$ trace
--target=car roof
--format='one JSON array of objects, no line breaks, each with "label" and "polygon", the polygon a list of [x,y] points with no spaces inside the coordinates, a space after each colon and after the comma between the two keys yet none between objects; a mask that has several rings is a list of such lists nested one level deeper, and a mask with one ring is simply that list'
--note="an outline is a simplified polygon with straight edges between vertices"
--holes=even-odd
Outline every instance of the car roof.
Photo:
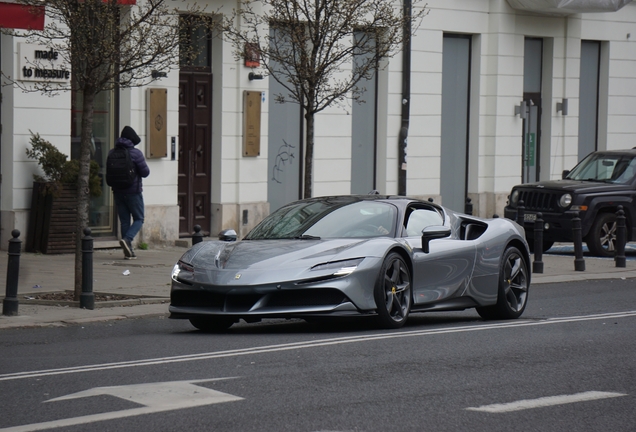
[{"label": "car roof", "polygon": [[596,151],[589,154],[614,155],[625,155],[636,156],[636,147],[629,149],[607,150]]},{"label": "car roof", "polygon": [[310,201],[336,200],[353,202],[366,201],[380,201],[389,202],[401,208],[403,208],[412,203],[419,203],[429,205],[442,211],[442,206],[439,205],[431,201],[426,201],[419,199],[405,196],[395,195],[368,194],[366,195],[345,195],[325,196],[309,198],[301,201],[309,202]]}]

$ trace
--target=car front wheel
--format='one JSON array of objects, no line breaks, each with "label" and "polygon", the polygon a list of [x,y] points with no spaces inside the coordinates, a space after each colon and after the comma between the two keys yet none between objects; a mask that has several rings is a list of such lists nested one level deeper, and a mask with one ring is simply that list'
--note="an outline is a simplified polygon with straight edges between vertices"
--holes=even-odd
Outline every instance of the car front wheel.
[{"label": "car front wheel", "polygon": [[393,329],[402,327],[405,323],[410,312],[412,300],[412,291],[410,271],[403,258],[397,253],[393,252],[388,255],[384,262],[374,290],[374,298],[376,303],[379,322],[382,327]]},{"label": "car front wheel", "polygon": [[505,251],[502,258],[498,287],[498,299],[495,305],[485,307],[477,308],[477,311],[481,317],[488,320],[501,319],[515,319],[521,316],[526,307],[529,287],[528,266],[525,259],[516,247],[508,247]]},{"label": "car front wheel", "polygon": [[616,237],[616,215],[612,213],[602,213],[597,216],[585,240],[589,250],[592,255],[602,257],[612,257],[615,255]]},{"label": "car front wheel", "polygon": [[233,325],[235,321],[231,319],[227,318],[192,318],[188,321],[196,328],[204,332],[211,333],[223,332]]}]

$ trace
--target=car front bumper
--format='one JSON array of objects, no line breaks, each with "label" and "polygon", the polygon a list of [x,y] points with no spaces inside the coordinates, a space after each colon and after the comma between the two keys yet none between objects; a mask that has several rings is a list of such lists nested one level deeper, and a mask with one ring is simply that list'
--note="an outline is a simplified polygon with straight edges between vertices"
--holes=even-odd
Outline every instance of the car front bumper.
[{"label": "car front bumper", "polygon": [[[543,228],[543,237],[544,241],[563,242],[569,242],[573,241],[573,225],[572,220],[577,214],[581,220],[581,231],[583,239],[591,229],[592,219],[588,217],[587,212],[575,212],[570,211],[562,213],[554,213],[542,212]],[[539,212],[531,211],[524,211],[524,220],[522,225],[526,233],[526,238],[530,240],[534,240],[535,222]],[[504,210],[505,217],[517,221],[517,209],[507,206]]]},{"label": "car front bumper", "polygon": [[365,266],[344,277],[321,278],[316,280],[284,281],[272,283],[243,285],[239,284],[227,285],[216,285],[201,283],[186,284],[173,279],[171,290],[170,318],[221,317],[228,317],[249,319],[339,315],[355,315],[373,313],[376,309],[373,292],[380,268],[376,265]]}]

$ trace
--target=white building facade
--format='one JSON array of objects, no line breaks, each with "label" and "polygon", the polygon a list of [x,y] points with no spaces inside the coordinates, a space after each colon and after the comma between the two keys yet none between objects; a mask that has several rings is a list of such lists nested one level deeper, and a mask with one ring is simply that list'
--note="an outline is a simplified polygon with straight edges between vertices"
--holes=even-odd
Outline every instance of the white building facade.
[{"label": "white building facade", "polygon": [[[403,93],[403,52],[388,60],[366,85],[365,103],[334,106],[316,115],[313,196],[366,193],[374,189],[385,195],[400,193],[400,175],[406,173],[406,195],[427,198],[462,212],[467,198],[472,200],[473,214],[486,217],[502,213],[511,187],[519,183],[560,178],[562,170],[572,168],[584,155],[595,150],[636,147],[636,3],[599,1],[608,11],[548,9],[545,5],[560,1],[485,0],[429,0],[428,12],[411,41],[410,93]],[[127,89],[100,97],[95,132],[96,153],[104,159],[122,127],[130,124],[142,139],[140,147],[146,155],[151,174],[144,182],[146,219],[138,241],[168,244],[191,235],[196,224],[213,237],[223,228],[234,228],[242,236],[271,211],[302,196],[303,117],[297,105],[275,103],[273,95],[281,90],[272,78],[253,79],[263,71],[236,58],[232,45],[212,36],[198,65],[172,72],[145,88]],[[0,247],[5,248],[13,228],[28,233],[33,174],[38,172],[37,164],[26,157],[31,131],[38,133],[71,157],[77,128],[71,94],[49,97],[3,85],[0,118],[2,126],[0,164]],[[152,122],[148,119],[150,91],[166,91],[166,151],[152,156],[146,142]],[[108,186],[103,197],[93,203],[91,219],[97,241],[112,242],[119,236]],[[0,39],[0,65],[5,75],[19,76],[21,66],[20,51],[26,49],[19,38],[2,35]],[[400,158],[400,131],[403,126],[402,108],[409,103],[408,134],[405,163]],[[256,151],[246,151],[246,124],[261,123]],[[235,3],[210,0],[210,10],[230,12]]]}]

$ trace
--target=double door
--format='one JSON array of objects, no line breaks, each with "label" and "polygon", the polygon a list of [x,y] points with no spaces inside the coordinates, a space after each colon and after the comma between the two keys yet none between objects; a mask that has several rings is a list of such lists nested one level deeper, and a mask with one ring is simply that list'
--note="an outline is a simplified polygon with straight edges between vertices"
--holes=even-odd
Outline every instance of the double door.
[{"label": "double door", "polygon": [[205,70],[181,70],[179,88],[179,148],[178,157],[179,161],[178,178],[179,229],[181,238],[193,235],[195,225],[200,225],[203,235],[209,235],[210,230],[211,202],[211,164],[212,112],[212,72]]}]

